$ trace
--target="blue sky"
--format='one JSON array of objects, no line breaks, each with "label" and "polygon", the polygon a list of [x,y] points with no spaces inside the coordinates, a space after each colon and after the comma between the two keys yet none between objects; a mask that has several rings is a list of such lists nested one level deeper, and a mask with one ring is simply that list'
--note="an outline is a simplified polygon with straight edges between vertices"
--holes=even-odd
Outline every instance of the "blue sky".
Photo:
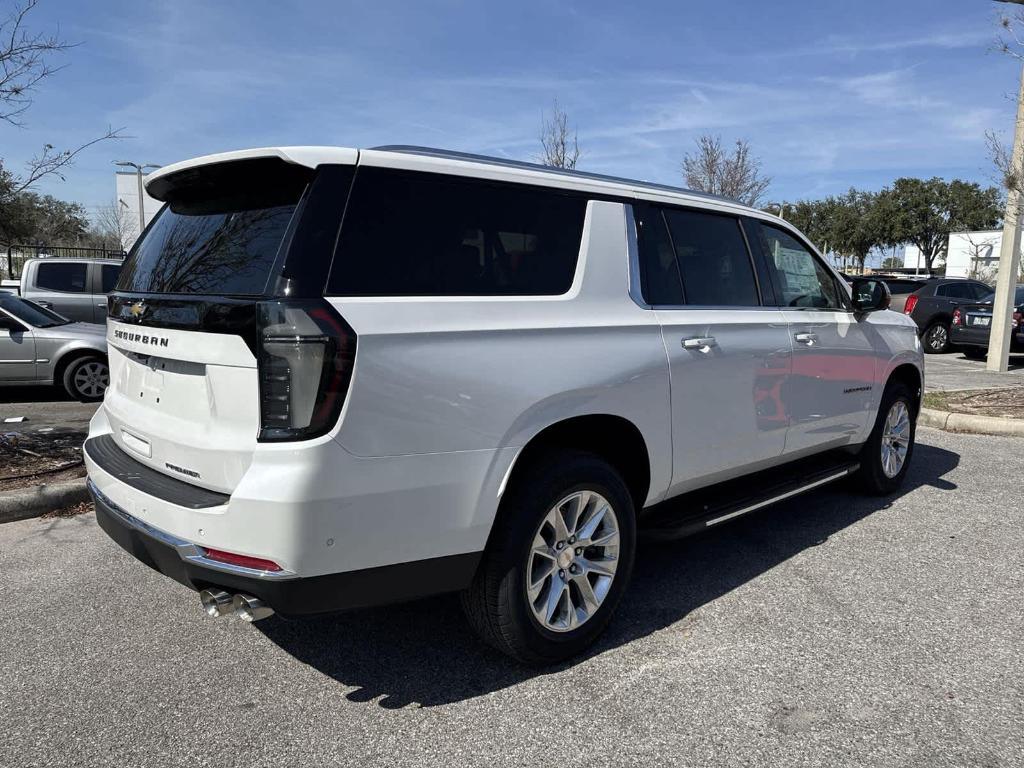
[{"label": "blue sky", "polygon": [[46,141],[62,148],[122,125],[132,138],[92,148],[65,176],[41,185],[40,190],[93,207],[113,200],[113,159],[163,164],[212,151],[278,144],[418,144],[535,160],[541,112],[557,98],[578,128],[584,169],[679,185],[681,158],[701,132],[748,139],[773,180],[769,199],[814,198],[855,186],[875,189],[904,174],[990,181],[983,131],[1010,129],[1018,68],[1008,57],[992,52],[997,4],[986,2],[612,2],[370,2],[102,2],[76,3],[45,0],[29,19],[35,29],[54,30],[81,44],[60,58],[68,66],[44,84],[22,130],[0,125],[0,155],[14,171]]}]

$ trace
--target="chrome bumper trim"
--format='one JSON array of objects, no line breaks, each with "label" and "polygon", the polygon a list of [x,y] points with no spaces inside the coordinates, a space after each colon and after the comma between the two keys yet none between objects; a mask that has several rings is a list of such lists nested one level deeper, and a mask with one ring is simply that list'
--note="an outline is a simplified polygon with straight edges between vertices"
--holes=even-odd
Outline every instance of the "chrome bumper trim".
[{"label": "chrome bumper trim", "polygon": [[117,505],[98,488],[90,477],[87,481],[87,487],[97,500],[103,504],[106,510],[117,518],[126,526],[163,544],[174,548],[182,560],[213,570],[269,581],[280,581],[298,578],[297,574],[288,570],[268,571],[245,567],[213,560],[205,556],[201,546],[163,531],[132,515]]}]

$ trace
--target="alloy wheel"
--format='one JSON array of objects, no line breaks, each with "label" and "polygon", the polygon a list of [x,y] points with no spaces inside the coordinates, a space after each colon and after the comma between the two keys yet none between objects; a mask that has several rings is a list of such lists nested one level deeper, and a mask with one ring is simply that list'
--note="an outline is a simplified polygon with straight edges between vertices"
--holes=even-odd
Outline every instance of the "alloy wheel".
[{"label": "alloy wheel", "polygon": [[538,527],[529,553],[526,571],[526,596],[535,618],[543,628],[555,632],[567,632],[578,628],[592,618],[605,600],[615,578],[619,557],[619,523],[613,507],[603,496],[595,492],[583,490],[568,495],[550,509]]},{"label": "alloy wheel", "polygon": [[78,367],[73,376],[73,383],[76,390],[81,396],[89,398],[97,398],[102,396],[109,384],[109,370],[107,365],[98,361],[89,361]]},{"label": "alloy wheel", "polygon": [[910,416],[906,403],[902,400],[897,400],[890,408],[885,421],[881,438],[881,457],[882,469],[887,478],[892,478],[898,475],[905,464],[910,444]]},{"label": "alloy wheel", "polygon": [[944,325],[938,324],[931,327],[927,335],[926,343],[933,352],[938,352],[944,349],[948,342],[948,331]]}]

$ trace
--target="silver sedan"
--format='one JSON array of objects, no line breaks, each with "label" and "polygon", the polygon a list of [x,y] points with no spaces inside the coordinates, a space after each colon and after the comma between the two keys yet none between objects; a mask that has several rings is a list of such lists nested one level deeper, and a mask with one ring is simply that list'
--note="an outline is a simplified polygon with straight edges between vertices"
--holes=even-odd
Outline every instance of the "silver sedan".
[{"label": "silver sedan", "polygon": [[33,302],[0,291],[0,386],[39,384],[63,386],[72,397],[84,401],[101,400],[109,383],[109,372],[107,360],[105,326],[97,324],[74,322]]}]

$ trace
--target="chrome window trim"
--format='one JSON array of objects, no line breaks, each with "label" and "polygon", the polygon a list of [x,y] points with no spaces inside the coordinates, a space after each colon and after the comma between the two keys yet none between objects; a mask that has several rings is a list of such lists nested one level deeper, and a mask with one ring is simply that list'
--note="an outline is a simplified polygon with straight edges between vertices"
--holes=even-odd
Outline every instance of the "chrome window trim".
[{"label": "chrome window trim", "polygon": [[181,559],[212,570],[268,581],[282,581],[298,578],[297,574],[288,570],[274,571],[266,571],[222,562],[210,559],[203,555],[201,546],[166,532],[132,515],[117,505],[99,489],[90,478],[87,483],[89,489],[108,511],[130,528],[175,549]]}]

